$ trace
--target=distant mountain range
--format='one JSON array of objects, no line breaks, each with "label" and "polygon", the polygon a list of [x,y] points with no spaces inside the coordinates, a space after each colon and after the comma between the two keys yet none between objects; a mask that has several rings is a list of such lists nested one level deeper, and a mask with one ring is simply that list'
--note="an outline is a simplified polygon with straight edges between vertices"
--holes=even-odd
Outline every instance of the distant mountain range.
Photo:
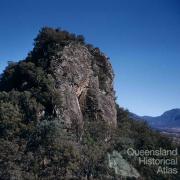
[{"label": "distant mountain range", "polygon": [[151,127],[159,129],[170,128],[180,128],[180,109],[173,109],[165,112],[161,115],[156,117],[146,116],[139,116],[133,113],[130,113],[130,117],[131,117],[137,120],[143,120],[147,122]]}]

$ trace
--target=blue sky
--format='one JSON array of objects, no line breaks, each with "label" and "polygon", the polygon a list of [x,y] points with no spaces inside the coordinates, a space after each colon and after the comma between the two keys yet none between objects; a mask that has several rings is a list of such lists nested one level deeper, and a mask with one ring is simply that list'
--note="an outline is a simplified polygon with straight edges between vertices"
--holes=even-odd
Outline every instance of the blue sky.
[{"label": "blue sky", "polygon": [[87,42],[91,43],[98,47],[110,57],[116,75],[115,84],[116,94],[118,98],[118,103],[131,111],[140,115],[150,115],[154,116],[159,115],[165,111],[174,108],[180,108],[180,11],[180,0],[93,0],[89,1],[83,0],[68,0],[64,1],[58,0],[0,0],[0,7],[0,73],[4,69],[8,61],[16,61],[25,58],[27,54],[33,47],[33,40],[36,36],[40,28],[44,26],[61,27],[72,32],[84,35]]}]

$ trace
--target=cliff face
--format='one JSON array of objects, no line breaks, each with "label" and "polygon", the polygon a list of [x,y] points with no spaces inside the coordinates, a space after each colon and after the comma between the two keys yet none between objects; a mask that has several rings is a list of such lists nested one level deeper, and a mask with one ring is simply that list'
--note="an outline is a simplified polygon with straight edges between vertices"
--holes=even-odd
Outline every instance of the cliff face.
[{"label": "cliff face", "polygon": [[62,103],[61,107],[56,107],[55,110],[57,116],[64,121],[67,126],[71,126],[75,123],[81,128],[83,127],[83,123],[85,120],[92,121],[103,121],[109,124],[109,125],[116,126],[116,118],[115,97],[113,89],[113,80],[114,76],[112,68],[110,63],[108,59],[101,53],[95,51],[99,51],[95,49],[91,53],[86,46],[79,43],[73,42],[64,47],[62,51],[56,53],[51,61],[50,65],[53,70],[53,72],[56,82],[56,87],[61,97]]},{"label": "cliff face", "polygon": [[[41,108],[35,108],[37,120],[42,120],[48,116],[57,118],[68,128],[73,128],[81,130],[83,129],[83,125],[85,121],[101,121],[115,128],[117,123],[116,117],[115,96],[113,85],[114,74],[109,60],[99,49],[85,43],[82,36],[76,36],[65,31],[61,31],[49,28],[44,28],[39,34],[35,40],[35,46],[26,59],[16,64],[11,64],[5,72],[3,77],[0,82],[0,91],[8,91],[17,90],[20,92],[30,92],[33,98],[42,105]],[[57,98],[62,103],[55,103]]]}]

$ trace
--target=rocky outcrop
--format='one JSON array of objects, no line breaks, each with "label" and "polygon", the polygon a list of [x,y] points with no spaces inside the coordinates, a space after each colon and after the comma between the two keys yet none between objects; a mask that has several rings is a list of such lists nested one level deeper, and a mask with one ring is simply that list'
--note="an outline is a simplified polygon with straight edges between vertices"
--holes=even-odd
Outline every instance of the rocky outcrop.
[{"label": "rocky outcrop", "polygon": [[136,178],[136,179],[140,177],[140,175],[138,171],[124,159],[120,153],[116,151],[113,151],[110,155],[108,152],[108,157],[109,167],[114,169],[114,170],[116,174],[116,175],[126,178]]},{"label": "rocky outcrop", "polygon": [[72,42],[70,44],[66,45],[62,51],[57,52],[51,61],[51,67],[53,70],[56,82],[56,87],[61,97],[62,103],[60,107],[56,107],[56,113],[59,118],[64,120],[64,123],[69,127],[78,125],[78,128],[82,128],[84,120],[93,121],[103,121],[109,124],[109,125],[116,126],[116,115],[115,100],[115,96],[113,88],[113,80],[114,76],[112,68],[110,63],[104,54],[100,53],[98,49],[89,50],[88,47],[80,43]]}]

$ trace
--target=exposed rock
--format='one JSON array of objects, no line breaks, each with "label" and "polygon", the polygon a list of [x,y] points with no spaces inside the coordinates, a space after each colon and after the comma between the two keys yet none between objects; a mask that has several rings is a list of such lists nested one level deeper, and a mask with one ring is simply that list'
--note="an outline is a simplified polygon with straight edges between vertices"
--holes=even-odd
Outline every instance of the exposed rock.
[{"label": "exposed rock", "polygon": [[114,169],[116,174],[123,177],[138,178],[140,177],[140,175],[137,170],[124,159],[123,159],[122,155],[118,152],[117,151],[113,151],[112,154],[108,154],[109,167]]},{"label": "exposed rock", "polygon": [[[115,99],[115,95],[113,89],[113,80],[114,76],[111,65],[107,58],[103,54],[91,52],[89,50],[85,45],[78,43],[73,42],[65,46],[61,53],[57,52],[57,56],[51,62],[51,66],[53,70],[55,76],[56,82],[56,87],[58,90],[62,100],[62,104],[61,107],[57,107],[56,111],[59,118],[64,119],[65,123],[70,127],[78,125],[78,128],[82,129],[84,120],[94,121],[101,120],[113,126],[116,126],[116,116]],[[59,58],[59,53],[61,55]]]}]

